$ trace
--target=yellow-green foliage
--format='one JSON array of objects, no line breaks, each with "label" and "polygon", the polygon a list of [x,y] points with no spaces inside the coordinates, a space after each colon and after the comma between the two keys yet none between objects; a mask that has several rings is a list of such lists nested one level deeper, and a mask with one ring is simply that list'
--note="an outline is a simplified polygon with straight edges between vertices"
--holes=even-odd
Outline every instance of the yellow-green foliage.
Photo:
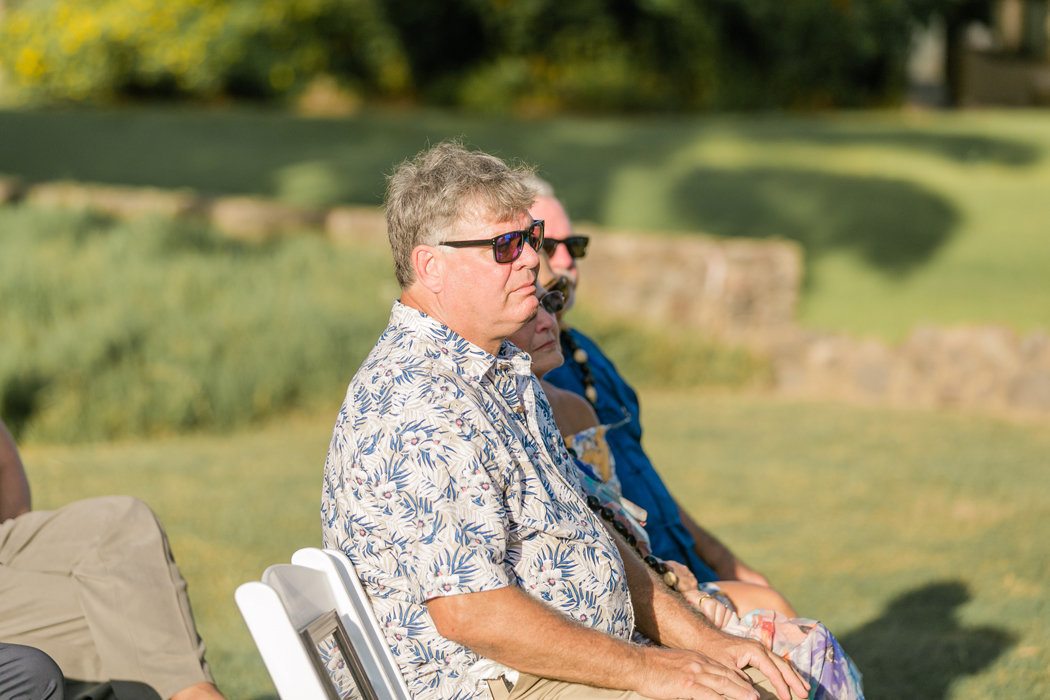
[{"label": "yellow-green foliage", "polygon": [[0,22],[0,68],[6,68],[7,100],[108,100],[116,96],[275,97],[295,90],[314,77],[333,79],[367,97],[413,99],[492,112],[539,112],[555,110],[667,110],[780,106],[848,106],[880,104],[898,97],[914,12],[901,0],[855,0],[846,3],[823,0],[752,0],[747,3],[699,3],[688,0],[444,0],[435,3],[409,0],[13,0]]},{"label": "yellow-green foliage", "polygon": [[[44,3],[30,3],[10,9],[0,25],[0,68],[4,68],[16,99],[102,100],[126,93],[183,93],[207,96],[223,93],[259,96],[284,93],[298,86],[305,78],[338,69],[345,78],[357,77],[364,89],[374,86],[393,93],[404,88],[409,74],[397,41],[384,27],[371,2],[343,3],[336,0],[302,0],[292,3],[276,0],[60,0]],[[352,46],[352,61],[331,51],[334,38]]]}]

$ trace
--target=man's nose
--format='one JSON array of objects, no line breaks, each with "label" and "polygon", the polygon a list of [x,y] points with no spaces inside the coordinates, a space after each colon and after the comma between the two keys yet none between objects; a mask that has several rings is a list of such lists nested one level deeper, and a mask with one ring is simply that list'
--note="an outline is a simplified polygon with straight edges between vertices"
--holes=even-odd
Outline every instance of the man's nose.
[{"label": "man's nose", "polygon": [[555,250],[553,255],[550,256],[551,267],[563,269],[571,269],[575,263],[574,259],[570,254],[567,246],[560,242]]},{"label": "man's nose", "polygon": [[517,261],[522,267],[534,268],[538,267],[540,260],[538,253],[526,239],[523,245],[522,251]]}]

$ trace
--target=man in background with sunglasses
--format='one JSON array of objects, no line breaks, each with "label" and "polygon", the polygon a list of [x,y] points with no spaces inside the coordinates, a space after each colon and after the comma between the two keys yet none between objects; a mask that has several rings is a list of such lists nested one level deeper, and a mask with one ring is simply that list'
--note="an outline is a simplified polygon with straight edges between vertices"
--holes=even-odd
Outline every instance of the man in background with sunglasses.
[{"label": "man in background with sunglasses", "polygon": [[[355,565],[413,698],[624,698],[759,698],[742,668],[757,668],[782,698],[806,694],[805,685],[789,664],[756,643],[722,634],[648,573],[647,567],[614,540],[583,500],[571,461],[526,354],[504,340],[537,314],[536,273],[545,225],[527,213],[534,196],[524,173],[491,156],[441,143],[400,166],[389,181],[386,204],[387,230],[402,298],[393,304],[389,324],[350,384],[334,430],[325,469],[321,508],[324,546],[343,550]],[[635,627],[665,647],[632,644]]]},{"label": "man in background with sunglasses", "polygon": [[[562,323],[561,339],[565,364],[544,376],[551,384],[584,396],[594,407],[602,423],[619,423],[626,412],[630,418],[628,425],[607,434],[624,496],[647,511],[646,529],[650,536],[654,554],[661,559],[684,563],[701,583],[719,580],[736,580],[764,587],[770,586],[768,580],[739,559],[723,544],[698,524],[674,499],[642,448],[638,398],[634,390],[622,377],[594,341],[578,330]],[[544,248],[549,257],[550,267],[556,277],[566,280],[566,311],[574,304],[580,274],[575,260],[584,257],[589,238],[574,234],[569,217],[547,182],[533,175],[530,182],[538,194],[529,213],[545,220]],[[550,289],[557,281],[540,279]]]}]

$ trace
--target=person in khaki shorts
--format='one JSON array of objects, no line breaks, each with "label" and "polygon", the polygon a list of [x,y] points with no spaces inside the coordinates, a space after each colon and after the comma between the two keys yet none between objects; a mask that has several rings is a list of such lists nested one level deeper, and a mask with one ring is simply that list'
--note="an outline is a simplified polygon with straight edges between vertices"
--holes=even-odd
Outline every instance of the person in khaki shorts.
[{"label": "person in khaki shorts", "polygon": [[505,340],[537,314],[536,271],[544,226],[527,213],[534,197],[524,170],[453,143],[441,143],[401,165],[390,179],[386,204],[387,226],[401,298],[393,303],[388,325],[351,381],[335,424],[325,468],[320,511],[324,545],[346,552],[361,579],[386,640],[414,699],[421,700],[512,698],[670,698],[752,700],[761,696],[742,669],[756,668],[780,698],[807,694],[808,686],[788,662],[756,642],[722,633],[656,577],[628,544],[591,511],[527,354]]},{"label": "person in khaki shorts", "polygon": [[183,579],[173,559],[162,526],[147,505],[132,497],[112,496],[77,501],[53,511],[32,511],[28,480],[11,435],[0,418],[0,642],[35,647],[53,658],[66,678],[67,697],[114,698],[174,698],[178,700],[203,700],[221,698],[204,657],[204,645],[197,633]]}]

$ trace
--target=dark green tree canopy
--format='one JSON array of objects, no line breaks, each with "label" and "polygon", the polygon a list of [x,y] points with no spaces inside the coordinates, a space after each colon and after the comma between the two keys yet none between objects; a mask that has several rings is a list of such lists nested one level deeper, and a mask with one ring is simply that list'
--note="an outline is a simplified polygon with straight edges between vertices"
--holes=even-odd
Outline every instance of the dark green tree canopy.
[{"label": "dark green tree canopy", "polygon": [[321,77],[369,100],[399,100],[494,112],[633,111],[868,106],[893,102],[903,93],[905,65],[913,27],[938,15],[950,26],[989,16],[991,2],[975,0],[554,0],[444,0],[436,4],[402,0],[242,0],[29,0],[8,3],[0,20],[0,69],[8,100],[103,101],[138,96],[210,99],[225,97],[268,99],[290,98]]}]

